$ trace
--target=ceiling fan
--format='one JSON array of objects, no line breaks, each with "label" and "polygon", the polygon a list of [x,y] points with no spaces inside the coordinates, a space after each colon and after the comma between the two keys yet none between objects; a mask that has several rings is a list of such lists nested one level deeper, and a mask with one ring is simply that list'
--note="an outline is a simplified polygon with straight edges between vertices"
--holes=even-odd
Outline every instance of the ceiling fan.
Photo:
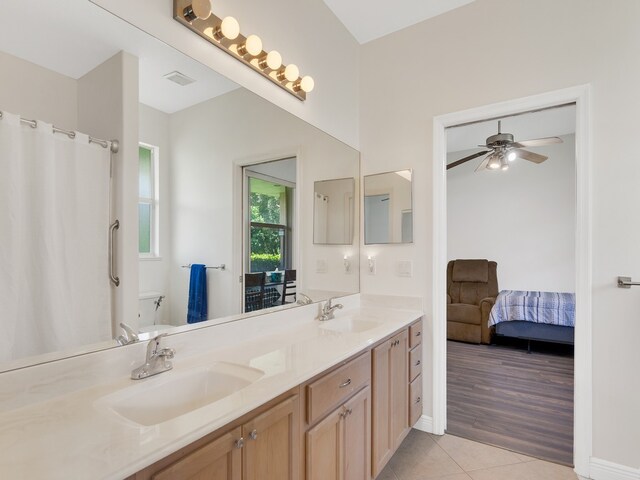
[{"label": "ceiling fan", "polygon": [[504,170],[508,170],[510,162],[518,158],[530,161],[538,164],[543,162],[549,158],[547,156],[539,154],[523,149],[523,147],[535,147],[553,144],[562,143],[562,139],[558,137],[549,137],[515,142],[513,134],[501,132],[501,121],[498,121],[498,133],[487,138],[485,145],[478,145],[489,150],[478,152],[453,162],[447,165],[447,170],[455,167],[482,156],[487,155],[485,159],[481,162],[475,170],[475,172],[486,169],[495,170],[499,169]]}]

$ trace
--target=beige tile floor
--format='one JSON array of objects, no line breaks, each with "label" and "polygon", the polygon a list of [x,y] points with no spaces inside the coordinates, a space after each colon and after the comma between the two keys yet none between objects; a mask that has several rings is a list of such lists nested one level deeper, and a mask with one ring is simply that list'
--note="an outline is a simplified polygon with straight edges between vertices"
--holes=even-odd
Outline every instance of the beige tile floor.
[{"label": "beige tile floor", "polygon": [[540,460],[506,450],[450,435],[438,436],[432,435],[416,430],[411,430],[404,442],[376,480],[554,480],[574,480],[578,478],[571,468]]}]

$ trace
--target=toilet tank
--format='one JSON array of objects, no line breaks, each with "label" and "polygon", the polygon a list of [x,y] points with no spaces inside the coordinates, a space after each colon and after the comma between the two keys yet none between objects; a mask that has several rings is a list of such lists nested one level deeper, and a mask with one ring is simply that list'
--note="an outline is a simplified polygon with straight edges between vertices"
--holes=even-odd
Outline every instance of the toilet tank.
[{"label": "toilet tank", "polygon": [[[139,328],[147,326],[161,323],[160,316],[163,308],[162,301],[164,299],[164,295],[160,292],[154,291],[148,291],[146,292],[140,292],[139,297]],[[157,309],[157,303],[160,298],[160,305]]]}]

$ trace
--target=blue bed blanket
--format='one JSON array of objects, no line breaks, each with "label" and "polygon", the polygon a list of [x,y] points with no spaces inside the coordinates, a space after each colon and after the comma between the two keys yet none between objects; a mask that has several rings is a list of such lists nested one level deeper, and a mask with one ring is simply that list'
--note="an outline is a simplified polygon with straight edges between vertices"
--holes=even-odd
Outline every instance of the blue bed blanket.
[{"label": "blue bed blanket", "polygon": [[491,311],[489,319],[489,326],[508,321],[527,321],[536,323],[575,327],[575,293],[566,293],[531,291],[523,291],[503,290],[499,294]]}]

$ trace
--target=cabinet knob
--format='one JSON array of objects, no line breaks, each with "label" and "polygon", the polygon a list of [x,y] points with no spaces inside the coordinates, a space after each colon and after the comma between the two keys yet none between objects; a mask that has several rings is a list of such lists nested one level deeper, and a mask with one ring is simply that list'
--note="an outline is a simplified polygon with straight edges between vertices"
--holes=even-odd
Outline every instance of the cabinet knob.
[{"label": "cabinet knob", "polygon": [[416,364],[415,365],[415,366],[419,366],[421,364],[421,360],[417,360]]},{"label": "cabinet knob", "polygon": [[255,429],[251,431],[249,435],[250,439],[255,440],[257,440],[258,436],[257,430]]},{"label": "cabinet knob", "polygon": [[240,449],[244,447],[244,439],[241,437],[240,439],[236,440],[234,444],[235,448]]},{"label": "cabinet knob", "polygon": [[351,384],[351,379],[349,378],[338,386],[340,387],[338,388],[343,388]]},{"label": "cabinet knob", "polygon": [[421,331],[418,331],[416,334],[417,337],[421,336]]},{"label": "cabinet knob", "polygon": [[417,397],[415,404],[416,402],[416,404],[421,402],[421,397],[419,397],[421,396]]}]

